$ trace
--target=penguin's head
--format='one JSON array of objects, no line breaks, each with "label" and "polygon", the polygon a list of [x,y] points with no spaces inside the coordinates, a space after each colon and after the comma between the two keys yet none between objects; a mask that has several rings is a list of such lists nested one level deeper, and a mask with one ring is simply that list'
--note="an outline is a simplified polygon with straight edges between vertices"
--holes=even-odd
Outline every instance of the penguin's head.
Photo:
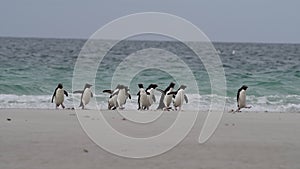
[{"label": "penguin's head", "polygon": [[57,88],[62,89],[63,87],[63,86],[60,82],[57,87]]},{"label": "penguin's head", "polygon": [[170,88],[174,88],[175,87],[175,83],[171,82],[169,86]]},{"label": "penguin's head", "polygon": [[184,89],[182,90],[186,89],[187,86],[183,85],[181,85],[179,89]]},{"label": "penguin's head", "polygon": [[240,89],[247,90],[248,86],[244,85],[241,87],[242,88]]},{"label": "penguin's head", "polygon": [[93,85],[87,83],[85,84],[85,88],[89,88]]},{"label": "penguin's head", "polygon": [[138,84],[139,89],[140,88],[144,88],[143,85],[144,84]]},{"label": "penguin's head", "polygon": [[118,85],[118,89],[123,89],[127,86],[122,85]]},{"label": "penguin's head", "polygon": [[156,84],[150,84],[150,88],[156,89],[155,88],[159,86]]},{"label": "penguin's head", "polygon": [[167,93],[170,89],[174,89],[175,83],[171,82],[167,88],[166,88],[164,92]]},{"label": "penguin's head", "polygon": [[121,85],[119,83],[116,87],[116,89],[119,89]]}]

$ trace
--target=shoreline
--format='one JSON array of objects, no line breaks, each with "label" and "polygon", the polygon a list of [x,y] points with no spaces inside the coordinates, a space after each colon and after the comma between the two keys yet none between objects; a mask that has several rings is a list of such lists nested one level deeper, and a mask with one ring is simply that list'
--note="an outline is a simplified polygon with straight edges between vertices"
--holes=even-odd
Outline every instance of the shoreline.
[{"label": "shoreline", "polygon": [[[1,111],[10,110],[42,110],[61,111],[69,111],[67,110],[73,111],[77,110],[82,111],[102,111],[106,112],[106,111],[110,112],[119,111],[138,111],[134,109],[125,109],[127,108],[120,110],[114,110],[102,109],[98,110],[92,109],[85,109],[83,110],[80,108],[69,107],[64,109],[60,108],[59,109],[51,108],[1,108],[0,106],[0,113]],[[234,112],[233,109],[227,108],[224,109],[226,110],[222,113],[225,114],[236,114],[251,113],[255,113],[253,114],[260,113],[264,113],[268,114],[269,113],[273,114],[280,113],[300,114],[300,110],[298,111],[279,111],[269,110],[271,111],[265,110],[260,110],[262,111],[247,109],[242,109],[241,112]],[[208,110],[197,110],[184,109],[182,110],[183,112],[198,111],[199,113],[204,112],[208,112]],[[149,110],[144,110],[139,112],[142,112],[160,111],[162,110],[151,109]],[[163,111],[166,112],[179,112],[175,110],[170,110],[172,111]]]}]

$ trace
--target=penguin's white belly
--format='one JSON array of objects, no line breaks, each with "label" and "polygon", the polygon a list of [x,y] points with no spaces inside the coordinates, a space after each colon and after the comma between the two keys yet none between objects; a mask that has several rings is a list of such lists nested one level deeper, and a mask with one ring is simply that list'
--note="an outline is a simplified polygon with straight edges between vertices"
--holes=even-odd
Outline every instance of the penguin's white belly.
[{"label": "penguin's white belly", "polygon": [[246,94],[245,90],[242,90],[239,95],[239,100],[238,105],[239,103],[239,108],[243,108],[246,107]]},{"label": "penguin's white belly", "polygon": [[119,92],[117,96],[117,100],[120,107],[125,104],[127,96],[126,97],[126,93],[125,89],[121,89],[120,91],[119,89]]},{"label": "penguin's white belly", "polygon": [[147,95],[149,104],[150,107],[154,102],[154,99],[153,101],[154,92],[152,88],[150,91],[150,95]]},{"label": "penguin's white belly", "polygon": [[55,104],[58,105],[62,104],[64,100],[64,90],[62,89],[57,89],[55,97]]},{"label": "penguin's white belly", "polygon": [[179,107],[182,106],[182,105],[184,101],[184,94],[183,90],[179,90],[176,95],[174,101],[174,105],[175,107]]},{"label": "penguin's white belly", "polygon": [[82,102],[85,106],[86,105],[90,102],[91,96],[91,89],[87,88],[86,90],[85,88],[82,98]]},{"label": "penguin's white belly", "polygon": [[151,106],[149,104],[149,100],[147,94],[145,93],[141,93],[140,96],[140,106],[147,106],[145,107]]},{"label": "penguin's white belly", "polygon": [[170,105],[172,101],[172,95],[166,95],[164,99],[164,103],[165,107],[170,107]]}]

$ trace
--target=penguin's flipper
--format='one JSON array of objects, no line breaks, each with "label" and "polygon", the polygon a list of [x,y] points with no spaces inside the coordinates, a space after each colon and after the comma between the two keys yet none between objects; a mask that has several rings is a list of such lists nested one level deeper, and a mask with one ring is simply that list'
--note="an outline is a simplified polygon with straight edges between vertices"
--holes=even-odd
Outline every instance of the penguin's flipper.
[{"label": "penguin's flipper", "polygon": [[84,92],[82,90],[78,90],[73,92],[74,94],[78,93],[82,94]]},{"label": "penguin's flipper", "polygon": [[80,101],[80,105],[78,106],[83,108],[81,109],[84,109],[84,105],[82,101],[83,99],[83,92],[81,95]]},{"label": "penguin's flipper", "polygon": [[153,102],[156,102],[156,99],[154,93],[152,97]]},{"label": "penguin's flipper", "polygon": [[64,90],[64,94],[68,97],[68,92]]},{"label": "penguin's flipper", "polygon": [[237,102],[239,102],[239,95],[242,89],[241,87],[239,90],[238,88],[237,97]]},{"label": "penguin's flipper", "polygon": [[56,94],[57,88],[56,88],[53,94],[51,101],[52,104],[54,99],[54,98]]},{"label": "penguin's flipper", "polygon": [[113,95],[117,95],[119,93],[119,89],[117,89],[113,91],[112,94]]},{"label": "penguin's flipper", "polygon": [[118,95],[119,91],[119,89],[118,89],[114,91],[110,97],[114,97],[112,96]]},{"label": "penguin's flipper", "polygon": [[81,100],[79,107],[83,107],[83,102]]},{"label": "penguin's flipper", "polygon": [[184,97],[185,100],[187,104],[188,102],[188,98],[185,94]]},{"label": "penguin's flipper", "polygon": [[131,95],[129,94],[128,93],[128,98],[131,99]]},{"label": "penguin's flipper", "polygon": [[239,108],[240,107],[239,104],[239,96],[237,99],[237,107]]},{"label": "penguin's flipper", "polygon": [[163,109],[165,106],[163,102],[165,96],[164,92],[163,92],[160,99],[159,103],[159,107],[158,105],[157,110],[159,109]]},{"label": "penguin's flipper", "polygon": [[93,93],[91,91],[91,97],[93,97]]},{"label": "penguin's flipper", "polygon": [[103,90],[103,93],[107,93],[112,94],[114,92],[111,90]]}]

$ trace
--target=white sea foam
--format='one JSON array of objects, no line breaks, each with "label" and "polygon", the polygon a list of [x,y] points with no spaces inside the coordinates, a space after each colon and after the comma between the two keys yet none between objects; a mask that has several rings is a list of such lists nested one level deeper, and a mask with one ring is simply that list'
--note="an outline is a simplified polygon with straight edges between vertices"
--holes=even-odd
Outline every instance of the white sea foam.
[{"label": "white sea foam", "polygon": [[[273,96],[264,96],[260,97],[250,96],[247,97],[247,104],[253,107],[250,109],[244,109],[244,111],[251,112],[300,112],[300,96],[296,95],[280,96],[275,95]],[[0,94],[0,108],[24,108],[47,109],[54,109],[55,107],[54,103],[51,103],[51,95],[16,95]],[[183,104],[183,110],[196,110],[205,111],[209,110],[212,96],[210,95],[205,95],[187,94],[189,102]],[[105,94],[101,94],[99,95],[95,95],[97,107],[99,109],[107,109],[107,102],[109,95]],[[76,95],[76,101],[74,106],[72,94],[70,94],[69,97],[65,97],[64,105],[68,108],[78,108],[77,104],[81,95]],[[225,112],[237,109],[236,101],[236,98],[230,97],[226,97],[226,101]],[[131,110],[136,110],[138,106],[137,103],[137,96],[132,95],[132,100],[128,99],[124,109]],[[154,110],[158,107],[160,96],[157,92],[156,94],[156,101],[150,108],[150,110]],[[92,103],[86,107],[93,110],[93,103]]]}]

